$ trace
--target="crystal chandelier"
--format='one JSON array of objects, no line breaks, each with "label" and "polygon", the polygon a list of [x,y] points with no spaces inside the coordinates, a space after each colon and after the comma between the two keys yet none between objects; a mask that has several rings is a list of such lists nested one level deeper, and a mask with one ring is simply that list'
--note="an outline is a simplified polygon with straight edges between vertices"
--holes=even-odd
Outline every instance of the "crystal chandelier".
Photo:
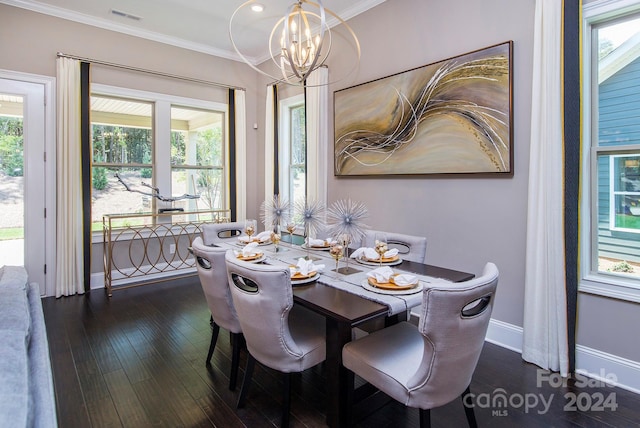
[{"label": "crystal chandelier", "polygon": [[244,62],[260,73],[278,81],[292,84],[305,85],[308,75],[318,68],[323,66],[330,54],[332,41],[331,30],[327,22],[327,15],[333,18],[346,29],[353,41],[356,54],[355,65],[351,71],[356,68],[360,58],[360,45],[355,34],[345,21],[332,11],[324,7],[321,0],[312,1],[304,0],[297,0],[287,8],[286,14],[275,23],[268,40],[270,57],[280,72],[281,76],[273,76],[258,68],[249,61],[239,50],[233,37],[232,28],[234,19],[239,12],[246,7],[256,2],[251,0],[244,3],[235,10],[229,21],[229,36],[234,49]]}]

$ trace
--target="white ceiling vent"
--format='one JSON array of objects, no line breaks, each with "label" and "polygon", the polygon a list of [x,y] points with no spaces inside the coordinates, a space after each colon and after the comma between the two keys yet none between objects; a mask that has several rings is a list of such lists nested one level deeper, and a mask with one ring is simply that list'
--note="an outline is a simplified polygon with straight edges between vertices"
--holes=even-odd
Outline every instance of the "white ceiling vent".
[{"label": "white ceiling vent", "polygon": [[140,21],[143,17],[138,16],[122,11],[114,9],[111,9],[111,13],[118,16],[128,18],[136,21]]}]

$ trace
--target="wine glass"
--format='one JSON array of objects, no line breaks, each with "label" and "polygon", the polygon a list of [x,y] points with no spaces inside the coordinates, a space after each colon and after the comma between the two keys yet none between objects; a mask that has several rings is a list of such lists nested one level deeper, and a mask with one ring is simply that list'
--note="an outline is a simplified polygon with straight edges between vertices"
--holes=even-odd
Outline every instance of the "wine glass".
[{"label": "wine glass", "polygon": [[251,242],[251,236],[256,232],[257,222],[255,219],[246,219],[245,222],[245,232],[248,236],[248,242]]},{"label": "wine glass", "polygon": [[348,249],[351,241],[351,237],[347,234],[343,234],[338,237],[337,241],[342,245],[344,250],[345,264],[345,273],[349,275],[349,253]]},{"label": "wine glass", "polygon": [[281,235],[279,233],[275,232],[271,232],[270,238],[272,243],[273,243],[275,248],[275,252],[278,252],[278,246],[281,239]]},{"label": "wine glass", "polygon": [[335,269],[336,275],[338,272],[339,260],[343,257],[344,253],[344,251],[343,253],[344,247],[339,243],[334,243],[330,248],[329,252],[331,257],[335,259],[336,263],[336,267]]},{"label": "wine glass", "polygon": [[374,236],[375,247],[374,248],[376,252],[379,256],[379,263],[380,267],[382,266],[383,256],[388,250],[387,242],[387,238],[385,233],[377,232]]},{"label": "wine glass", "polygon": [[292,248],[293,246],[292,234],[295,232],[296,226],[296,225],[293,221],[289,221],[286,225],[286,229],[290,236],[290,242]]}]

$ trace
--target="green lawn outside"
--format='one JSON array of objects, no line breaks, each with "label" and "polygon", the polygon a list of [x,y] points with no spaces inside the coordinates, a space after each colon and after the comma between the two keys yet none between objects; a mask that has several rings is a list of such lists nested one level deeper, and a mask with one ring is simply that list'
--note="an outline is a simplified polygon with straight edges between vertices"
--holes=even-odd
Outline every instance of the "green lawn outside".
[{"label": "green lawn outside", "polygon": [[22,228],[0,228],[0,241],[5,240],[25,239],[24,238],[24,229]]},{"label": "green lawn outside", "polygon": [[[134,219],[129,219],[115,220],[111,222],[111,228],[116,229],[126,227],[136,226],[140,226],[144,224],[144,219],[140,219],[132,218]],[[100,222],[92,222],[92,232],[99,232],[103,231],[103,224],[100,220]]]}]

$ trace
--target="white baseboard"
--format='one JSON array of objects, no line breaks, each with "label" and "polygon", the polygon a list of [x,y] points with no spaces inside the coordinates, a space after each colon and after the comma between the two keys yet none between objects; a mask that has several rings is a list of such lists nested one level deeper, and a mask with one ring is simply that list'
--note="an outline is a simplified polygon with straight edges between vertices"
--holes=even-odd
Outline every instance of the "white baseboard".
[{"label": "white baseboard", "polygon": [[523,328],[501,321],[495,319],[491,319],[485,340],[489,342],[511,350],[522,354],[522,346]]},{"label": "white baseboard", "polygon": [[640,362],[634,361],[594,349],[580,345],[576,345],[576,371],[580,373],[599,380],[610,382],[619,387],[640,395]]},{"label": "white baseboard", "polygon": [[90,276],[90,287],[92,290],[95,289],[103,288],[105,287],[104,274],[103,272],[100,272],[96,273],[92,273]]},{"label": "white baseboard", "polygon": [[[118,278],[118,285],[125,285],[139,282],[144,279],[153,280],[169,279],[172,277],[180,275],[196,275],[197,271],[195,267],[189,268],[172,271],[160,272],[151,274],[144,276],[139,276],[128,278]],[[90,289],[96,289],[105,288],[104,273],[102,272],[99,272],[90,274]],[[162,268],[165,268],[163,264]]]},{"label": "white baseboard", "polygon": [[[576,372],[602,381],[613,382],[616,386],[635,393],[640,394],[640,362],[635,361],[604,352],[578,344],[576,348]],[[487,332],[486,341],[519,353],[522,353],[522,346],[523,328],[497,320],[492,319]]]}]

